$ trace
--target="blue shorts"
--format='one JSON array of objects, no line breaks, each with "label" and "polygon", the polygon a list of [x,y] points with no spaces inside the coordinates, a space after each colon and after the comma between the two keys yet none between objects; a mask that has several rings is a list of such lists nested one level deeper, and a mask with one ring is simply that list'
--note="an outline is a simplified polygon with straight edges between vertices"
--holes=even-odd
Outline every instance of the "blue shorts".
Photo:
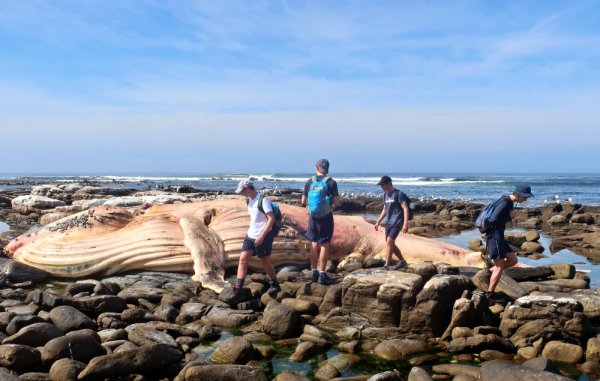
[{"label": "blue shorts", "polygon": [[390,226],[386,225],[385,230],[385,234],[386,240],[389,236],[390,237],[395,240],[399,234],[401,232],[402,228],[401,226]]},{"label": "blue shorts", "polygon": [[309,215],[309,221],[308,230],[304,236],[311,242],[315,242],[321,244],[330,242],[332,238],[334,230],[334,223],[333,214],[332,213],[322,218],[315,218]]},{"label": "blue shorts", "polygon": [[270,256],[271,254],[274,236],[271,230],[266,236],[263,242],[259,246],[255,245],[255,239],[250,238],[246,236],[243,242],[242,251],[252,251],[253,253],[252,255],[260,258]]},{"label": "blue shorts", "polygon": [[496,237],[490,236],[492,237],[487,237],[486,242],[487,254],[492,260],[497,259],[505,259],[507,253],[513,252],[513,251],[509,244],[501,237]]}]

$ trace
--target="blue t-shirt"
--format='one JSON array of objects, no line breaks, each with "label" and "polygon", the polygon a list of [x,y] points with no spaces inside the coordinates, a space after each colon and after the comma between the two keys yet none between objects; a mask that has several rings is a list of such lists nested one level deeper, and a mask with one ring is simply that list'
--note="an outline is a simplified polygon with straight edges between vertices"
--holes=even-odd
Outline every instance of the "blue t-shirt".
[{"label": "blue t-shirt", "polygon": [[[410,199],[402,192],[396,189],[390,192],[386,192],[384,195],[384,203],[386,210],[387,215],[386,224],[388,226],[402,226],[404,222],[404,211],[401,204],[405,201],[408,204],[410,204]],[[398,192],[397,199],[395,193]]]}]

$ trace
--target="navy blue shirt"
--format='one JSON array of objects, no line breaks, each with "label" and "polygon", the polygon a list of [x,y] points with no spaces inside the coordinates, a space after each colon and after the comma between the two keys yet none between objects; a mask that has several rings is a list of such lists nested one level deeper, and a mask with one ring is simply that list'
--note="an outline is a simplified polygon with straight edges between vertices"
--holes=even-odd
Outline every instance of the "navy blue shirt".
[{"label": "navy blue shirt", "polygon": [[[339,195],[338,191],[337,182],[331,178],[329,178],[326,183],[327,183],[327,189],[328,195],[332,198]],[[312,176],[305,184],[304,188],[303,193],[304,196],[308,196],[308,193],[310,189],[310,185],[312,184]],[[321,181],[325,176],[317,176],[317,181]]]},{"label": "navy blue shirt", "polygon": [[509,196],[503,196],[498,202],[494,211],[489,220],[492,227],[491,231],[488,232],[487,235],[492,235],[496,237],[503,237],[505,231],[506,225],[511,219],[510,213],[514,208],[514,204]]},{"label": "navy blue shirt", "polygon": [[[386,192],[383,197],[384,203],[386,210],[387,215],[386,224],[388,226],[402,226],[404,222],[404,211],[401,204],[405,202],[410,205],[410,199],[402,192],[396,189],[395,189],[390,192]],[[398,192],[397,200],[396,202],[395,192]]]}]

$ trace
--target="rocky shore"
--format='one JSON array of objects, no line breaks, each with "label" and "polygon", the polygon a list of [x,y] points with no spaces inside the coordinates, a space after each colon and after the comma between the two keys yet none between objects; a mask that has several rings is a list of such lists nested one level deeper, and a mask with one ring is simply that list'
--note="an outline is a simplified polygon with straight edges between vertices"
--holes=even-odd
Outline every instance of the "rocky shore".
[{"label": "rocky shore", "polygon": [[[219,294],[200,287],[185,274],[144,272],[103,279],[88,279],[70,283],[49,279],[45,273],[4,258],[0,263],[0,379],[5,380],[246,380],[419,380],[444,379],[467,380],[529,379],[567,380],[582,374],[600,375],[600,293],[589,288],[590,278],[570,264],[510,269],[504,274],[496,295],[488,300],[480,290],[486,288],[486,279],[478,269],[427,263],[412,263],[403,271],[383,271],[381,261],[351,255],[339,263],[330,263],[329,270],[337,275],[339,282],[329,287],[310,282],[305,269],[289,267],[277,271],[283,291],[276,295],[264,294],[269,284],[263,274],[253,274],[241,294],[227,288]],[[188,188],[146,192],[81,184],[61,184],[6,191],[0,194],[0,219],[12,228],[1,235],[4,242],[40,223],[45,224],[104,203],[135,207],[150,203],[190,202],[199,199],[232,196],[213,191],[201,191]],[[597,232],[600,208],[571,204],[557,204],[539,208],[521,209],[514,225],[526,231],[509,238],[519,255],[535,256],[544,255],[538,242],[540,231],[552,237],[551,251],[565,247],[590,258],[600,255],[600,240]],[[436,237],[471,229],[482,204],[433,200],[414,203],[415,217],[409,228],[413,234]],[[380,213],[380,199],[357,198],[344,200],[338,213]],[[299,194],[295,190],[266,190],[282,202],[298,203]],[[483,249],[480,241],[472,241],[472,249]]]}]

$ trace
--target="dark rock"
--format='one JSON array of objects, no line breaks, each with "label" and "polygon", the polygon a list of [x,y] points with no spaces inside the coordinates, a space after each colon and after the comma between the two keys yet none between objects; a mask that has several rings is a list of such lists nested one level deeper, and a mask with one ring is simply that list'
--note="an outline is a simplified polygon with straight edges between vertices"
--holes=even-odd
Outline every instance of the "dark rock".
[{"label": "dark rock", "polygon": [[69,306],[60,306],[50,310],[49,316],[55,326],[62,330],[63,332],[67,332],[85,329],[95,329],[96,325],[89,317],[73,307]]},{"label": "dark rock", "polygon": [[3,267],[0,269],[0,273],[5,275],[8,280],[12,283],[19,283],[29,281],[31,281],[36,284],[43,282],[48,278],[49,274],[44,271],[15,261],[11,259],[4,261]]},{"label": "dark rock", "polygon": [[18,344],[27,345],[33,347],[43,346],[49,341],[53,339],[64,335],[63,331],[49,323],[34,323],[23,328],[15,334],[4,339],[2,344]]},{"label": "dark rock", "polygon": [[41,351],[43,361],[48,364],[62,358],[71,358],[78,361],[87,362],[97,356],[106,355],[106,350],[100,344],[100,338],[94,331],[87,329],[70,332],[65,336],[56,338],[47,342]]},{"label": "dark rock", "polygon": [[477,334],[470,337],[459,337],[454,339],[448,344],[447,349],[448,351],[456,353],[467,352],[480,352],[487,349],[496,350],[503,352],[514,352],[515,349],[512,343],[508,340],[497,335],[491,334],[484,335],[480,334]]},{"label": "dark rock", "polygon": [[553,270],[549,267],[545,266],[538,267],[512,267],[502,271],[511,278],[518,282],[529,281],[533,281],[537,280],[546,279],[554,274]]},{"label": "dark rock", "polygon": [[526,361],[521,364],[521,365],[537,370],[542,371],[546,371],[554,373],[558,373],[558,369],[554,363],[550,360],[544,357],[540,356]]},{"label": "dark rock", "polygon": [[433,381],[433,380],[429,374],[423,368],[417,367],[412,367],[408,375],[408,381]]},{"label": "dark rock", "polygon": [[169,322],[175,322],[176,319],[179,314],[179,311],[173,306],[169,304],[161,304],[153,312],[155,316],[162,320]]},{"label": "dark rock", "polygon": [[246,325],[256,320],[257,317],[253,310],[235,310],[219,307],[213,307],[206,316],[203,316],[201,320],[203,323],[223,327],[233,327]]},{"label": "dark rock", "polygon": [[463,364],[440,364],[432,366],[432,370],[437,373],[446,374],[453,376],[465,375],[473,377],[478,379],[479,377],[480,368],[474,366]]},{"label": "dark rock", "polygon": [[20,316],[15,316],[10,322],[7,326],[5,332],[9,335],[13,335],[23,328],[29,325],[36,323],[43,323],[46,321],[37,315],[22,315]]},{"label": "dark rock", "polygon": [[139,346],[158,344],[167,345],[178,349],[178,344],[172,336],[166,333],[153,329],[143,326],[139,326],[132,329],[127,328],[128,334],[128,340]]},{"label": "dark rock", "polygon": [[22,381],[52,381],[50,377],[49,373],[39,372],[28,372],[20,375],[19,378]]},{"label": "dark rock", "polygon": [[224,341],[216,348],[211,357],[212,361],[223,364],[245,364],[250,361],[260,359],[260,354],[249,341],[242,337],[236,337],[234,336]]},{"label": "dark rock", "polygon": [[162,344],[155,344],[157,345],[145,346],[132,350],[93,358],[82,372],[77,376],[81,380],[88,380],[111,377],[119,375],[125,375],[133,373],[144,373],[151,370],[158,369],[163,369],[169,366],[180,362],[183,358],[183,353],[177,349],[171,346]]},{"label": "dark rock", "polygon": [[219,339],[221,337],[222,331],[220,328],[211,326],[210,325],[207,325],[203,326],[199,335],[200,340],[205,341],[215,341]]},{"label": "dark rock", "polygon": [[431,348],[426,342],[417,340],[403,339],[392,339],[383,341],[375,347],[374,352],[375,355],[389,361],[397,361],[402,360],[414,354],[425,352]]},{"label": "dark rock", "polygon": [[73,283],[67,286],[65,290],[67,294],[73,296],[81,293],[86,292],[92,293],[96,284],[94,283],[87,283],[80,282],[76,283]]},{"label": "dark rock", "polygon": [[121,314],[121,320],[128,324],[139,323],[160,320],[156,316],[144,309],[138,308],[131,308],[124,310]]}]

